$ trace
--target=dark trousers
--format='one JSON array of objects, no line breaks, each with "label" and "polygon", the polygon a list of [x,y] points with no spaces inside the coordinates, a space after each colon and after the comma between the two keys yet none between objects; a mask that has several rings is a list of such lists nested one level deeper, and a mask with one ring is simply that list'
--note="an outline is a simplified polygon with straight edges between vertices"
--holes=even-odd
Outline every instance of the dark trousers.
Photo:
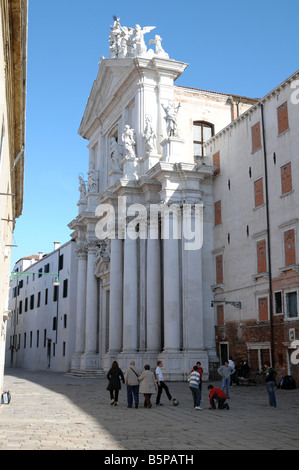
[{"label": "dark trousers", "polygon": [[153,394],[144,394],[144,407],[147,408],[151,408],[152,406],[151,399],[151,395]]},{"label": "dark trousers", "polygon": [[114,398],[115,402],[119,402],[118,401],[119,390],[110,390],[110,397],[112,401]]},{"label": "dark trousers", "polygon": [[139,385],[127,385],[127,397],[128,407],[131,408],[133,403],[133,396],[134,398],[135,405],[139,405]]},{"label": "dark trousers", "polygon": [[172,398],[172,397],[167,386],[164,381],[160,381],[158,387],[158,391],[156,400],[156,404],[159,404],[160,402],[161,395],[163,390],[164,389],[167,396],[170,401]]},{"label": "dark trousers", "polygon": [[225,408],[224,404],[225,406],[226,399],[220,397],[215,393],[212,398],[212,404],[213,408],[216,408],[215,399],[218,403],[218,409],[223,409]]}]

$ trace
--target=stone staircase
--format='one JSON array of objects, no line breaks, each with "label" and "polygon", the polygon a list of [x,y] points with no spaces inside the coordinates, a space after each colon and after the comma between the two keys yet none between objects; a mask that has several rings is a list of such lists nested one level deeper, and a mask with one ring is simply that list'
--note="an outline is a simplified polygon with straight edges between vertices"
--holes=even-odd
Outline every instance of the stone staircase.
[{"label": "stone staircase", "polygon": [[91,378],[104,378],[106,377],[106,373],[102,370],[82,370],[72,369],[65,375],[74,376],[72,377]]}]

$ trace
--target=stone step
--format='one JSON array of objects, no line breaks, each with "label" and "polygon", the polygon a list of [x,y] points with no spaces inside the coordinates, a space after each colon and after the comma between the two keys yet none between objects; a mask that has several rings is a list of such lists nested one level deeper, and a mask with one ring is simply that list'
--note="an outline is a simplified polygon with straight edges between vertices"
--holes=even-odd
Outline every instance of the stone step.
[{"label": "stone step", "polygon": [[102,378],[106,377],[106,373],[102,370],[82,370],[72,369],[66,374],[70,376],[71,376],[87,378]]}]

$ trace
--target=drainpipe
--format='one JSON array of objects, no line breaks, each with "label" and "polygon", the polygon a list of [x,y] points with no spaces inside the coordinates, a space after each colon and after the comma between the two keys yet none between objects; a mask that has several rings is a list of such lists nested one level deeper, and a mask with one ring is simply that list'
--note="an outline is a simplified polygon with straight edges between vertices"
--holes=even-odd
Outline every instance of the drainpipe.
[{"label": "drainpipe", "polygon": [[271,352],[272,366],[275,367],[274,348],[274,343],[273,320],[273,302],[272,279],[271,251],[270,232],[270,221],[269,208],[268,185],[268,178],[267,159],[266,144],[265,137],[264,114],[264,106],[261,102],[261,124],[262,128],[263,150],[264,157],[265,179],[265,189],[266,209],[267,231],[267,248],[268,258],[269,280],[269,293],[270,323],[270,332]]}]

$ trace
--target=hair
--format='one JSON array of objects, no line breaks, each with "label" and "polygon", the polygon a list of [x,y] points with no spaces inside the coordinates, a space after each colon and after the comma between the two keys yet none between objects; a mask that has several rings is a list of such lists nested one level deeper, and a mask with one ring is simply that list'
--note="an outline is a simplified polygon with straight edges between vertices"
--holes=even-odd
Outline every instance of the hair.
[{"label": "hair", "polygon": [[146,364],[144,367],[145,370],[150,370],[150,365]]},{"label": "hair", "polygon": [[113,361],[112,364],[112,369],[117,370],[119,368],[118,363],[117,361]]},{"label": "hair", "polygon": [[215,387],[213,385],[209,385],[208,388],[209,389],[211,389]]},{"label": "hair", "polygon": [[157,365],[158,367],[161,363],[162,365],[162,361],[160,360],[157,361]]},{"label": "hair", "polygon": [[195,371],[197,371],[197,369],[198,369],[196,365],[193,367],[194,372]]}]

